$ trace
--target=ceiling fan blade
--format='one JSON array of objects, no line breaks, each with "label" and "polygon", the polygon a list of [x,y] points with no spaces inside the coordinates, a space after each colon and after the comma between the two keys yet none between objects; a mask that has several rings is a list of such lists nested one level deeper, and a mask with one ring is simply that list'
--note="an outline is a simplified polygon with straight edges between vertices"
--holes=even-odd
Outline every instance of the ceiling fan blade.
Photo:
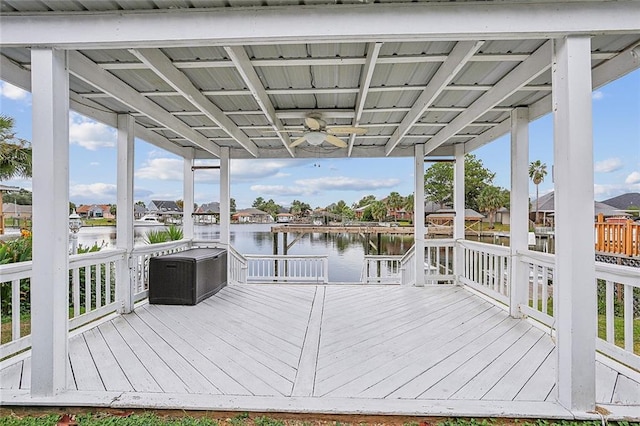
[{"label": "ceiling fan blade", "polygon": [[325,138],[325,140],[329,143],[341,148],[345,148],[347,147],[347,143],[346,143],[340,139],[335,136],[328,134],[327,134]]},{"label": "ceiling fan blade", "polygon": [[320,130],[322,126],[322,121],[319,119],[312,117],[306,117],[304,121],[307,127],[312,130]]},{"label": "ceiling fan blade", "polygon": [[333,126],[326,129],[327,133],[338,134],[348,134],[352,133],[358,135],[362,135],[366,133],[367,133],[367,129],[360,127],[338,126]]},{"label": "ceiling fan blade", "polygon": [[291,148],[295,147],[303,143],[306,139],[306,135],[305,135],[301,137],[292,142],[289,146]]}]

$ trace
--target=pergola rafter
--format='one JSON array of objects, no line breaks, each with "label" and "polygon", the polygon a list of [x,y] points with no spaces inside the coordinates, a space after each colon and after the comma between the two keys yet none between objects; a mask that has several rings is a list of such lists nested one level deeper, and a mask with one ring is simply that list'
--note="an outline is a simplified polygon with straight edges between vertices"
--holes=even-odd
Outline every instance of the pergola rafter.
[{"label": "pergola rafter", "polygon": [[181,71],[174,67],[169,58],[158,49],[138,49],[129,51],[152,69],[158,75],[200,111],[217,124],[243,147],[253,155],[257,157],[257,147],[228,117],[224,115],[223,111],[203,95]]},{"label": "pergola rafter", "polygon": [[69,52],[69,73],[109,94],[126,105],[150,118],[160,124],[165,125],[175,132],[196,144],[201,148],[215,156],[219,156],[219,147],[162,108],[148,99],[141,96],[131,87],[109,73],[81,54],[76,52]]}]

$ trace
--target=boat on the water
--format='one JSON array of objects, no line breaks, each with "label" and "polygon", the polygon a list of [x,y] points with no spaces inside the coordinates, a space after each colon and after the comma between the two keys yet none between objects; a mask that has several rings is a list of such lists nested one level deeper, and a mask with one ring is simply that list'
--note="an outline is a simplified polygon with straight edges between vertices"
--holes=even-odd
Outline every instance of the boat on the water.
[{"label": "boat on the water", "polygon": [[134,221],[134,226],[160,226],[164,225],[163,223],[159,221],[157,216],[150,215],[146,215],[137,220]]}]

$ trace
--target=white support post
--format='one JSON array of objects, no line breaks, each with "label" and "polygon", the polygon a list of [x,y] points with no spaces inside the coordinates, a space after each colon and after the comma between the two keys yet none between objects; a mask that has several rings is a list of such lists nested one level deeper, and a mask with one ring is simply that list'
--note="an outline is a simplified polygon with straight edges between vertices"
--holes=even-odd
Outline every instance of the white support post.
[{"label": "white support post", "polygon": [[424,180],[424,159],[425,155],[424,144],[415,144],[414,165],[414,234],[415,256],[415,286],[424,286],[425,282],[424,258],[425,248],[425,210],[424,203],[425,199]]},{"label": "white support post", "polygon": [[528,269],[518,261],[517,252],[526,250],[528,246],[528,223],[529,199],[528,195],[529,181],[528,173],[529,153],[529,113],[527,108],[517,108],[511,112],[511,166],[510,227],[510,255],[511,263],[510,284],[510,315],[515,318],[523,317],[518,306],[527,304],[528,290]]},{"label": "white support post", "polygon": [[557,312],[555,312],[557,328],[557,381],[558,401],[567,408],[576,411],[594,410],[595,404],[595,347],[597,312],[595,279],[594,218],[593,160],[590,38],[586,36],[570,36],[554,41],[553,73],[554,151],[555,228],[556,246],[554,279],[557,284]]},{"label": "white support post", "polygon": [[194,233],[194,219],[192,214],[194,211],[194,171],[193,169],[195,153],[193,148],[184,150],[187,151],[184,158],[183,179],[183,237],[186,239],[193,239]]},{"label": "white support post", "polygon": [[221,147],[220,164],[220,241],[224,246],[229,247],[230,241],[230,170],[229,147]]},{"label": "white support post", "polygon": [[33,195],[33,274],[31,280],[31,335],[32,341],[31,394],[35,396],[52,396],[65,390],[67,381],[68,341],[69,274],[68,269],[69,243],[69,127],[69,83],[66,52],[61,50],[33,48],[31,52],[32,99]]},{"label": "white support post", "polygon": [[464,273],[464,253],[462,248],[458,243],[465,238],[465,155],[464,144],[456,144],[454,147],[455,160],[454,169],[454,189],[453,193],[455,213],[453,231],[453,237],[456,242],[454,249],[454,263],[453,267],[456,280],[460,285],[459,277]]},{"label": "white support post", "polygon": [[134,245],[134,149],[134,130],[135,120],[133,116],[126,114],[118,114],[117,119],[117,177],[116,242],[117,248],[126,250],[125,260],[118,265],[116,285],[116,298],[120,305],[118,309],[120,313],[129,313],[133,311],[135,278],[131,271],[130,258]]}]

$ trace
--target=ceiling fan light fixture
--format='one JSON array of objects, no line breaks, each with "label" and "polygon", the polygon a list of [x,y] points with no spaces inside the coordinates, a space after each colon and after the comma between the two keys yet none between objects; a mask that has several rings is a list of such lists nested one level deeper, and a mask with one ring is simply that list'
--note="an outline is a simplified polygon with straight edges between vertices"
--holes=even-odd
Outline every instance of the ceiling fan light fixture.
[{"label": "ceiling fan light fixture", "polygon": [[306,139],[309,144],[314,146],[318,146],[322,144],[325,139],[326,135],[325,133],[321,132],[310,132],[306,135]]}]

